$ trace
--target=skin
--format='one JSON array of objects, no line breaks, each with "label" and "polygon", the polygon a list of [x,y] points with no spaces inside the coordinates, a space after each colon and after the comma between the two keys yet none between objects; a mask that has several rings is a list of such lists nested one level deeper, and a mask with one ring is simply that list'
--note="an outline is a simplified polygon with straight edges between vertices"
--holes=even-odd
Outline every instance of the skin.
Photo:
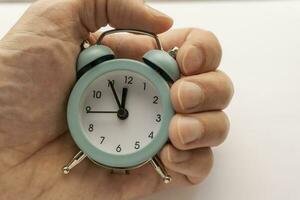
[{"label": "skin", "polygon": [[[221,144],[226,138],[229,127],[228,119],[222,110],[229,104],[233,93],[231,80],[222,71],[217,71],[221,58],[221,48],[219,42],[211,32],[193,28],[168,31],[173,21],[167,16],[147,6],[140,0],[118,0],[42,0],[33,4],[19,21],[0,42],[0,199],[75,199],[136,199],[161,190],[182,186],[188,186],[202,182],[211,170],[213,162],[211,147]],[[183,76],[171,88],[171,98],[176,114],[170,123],[170,143],[163,148],[160,154],[162,160],[173,178],[173,183],[165,185],[150,165],[131,171],[130,175],[111,174],[109,170],[104,169],[95,165],[87,159],[75,168],[69,176],[63,176],[61,168],[79,151],[67,130],[66,115],[66,106],[69,94],[75,82],[75,65],[82,41],[88,39],[91,43],[95,42],[97,34],[89,34],[108,24],[116,28],[130,28],[141,29],[159,34],[165,49],[170,49],[175,46],[181,47],[176,58]],[[154,42],[151,38],[130,35],[118,36],[106,37],[104,44],[110,46],[118,57],[140,59],[147,50],[155,48]]]}]

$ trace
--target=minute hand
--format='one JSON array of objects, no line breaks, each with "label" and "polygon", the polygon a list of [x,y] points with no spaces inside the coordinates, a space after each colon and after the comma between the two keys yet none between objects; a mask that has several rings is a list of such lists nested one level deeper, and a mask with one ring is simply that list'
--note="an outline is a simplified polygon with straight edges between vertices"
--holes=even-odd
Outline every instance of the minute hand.
[{"label": "minute hand", "polygon": [[110,82],[109,80],[109,84],[111,88],[115,99],[117,103],[119,108],[121,108],[121,104],[118,98],[117,94],[115,90],[114,85],[111,80]]}]

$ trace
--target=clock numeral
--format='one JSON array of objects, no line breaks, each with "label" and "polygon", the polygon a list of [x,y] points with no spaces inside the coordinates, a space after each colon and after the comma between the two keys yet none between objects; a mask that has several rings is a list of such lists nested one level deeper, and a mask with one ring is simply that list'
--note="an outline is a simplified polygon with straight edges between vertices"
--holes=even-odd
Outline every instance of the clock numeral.
[{"label": "clock numeral", "polygon": [[133,77],[131,76],[125,76],[125,84],[132,84],[133,82]]},{"label": "clock numeral", "polygon": [[94,130],[94,125],[92,124],[90,124],[88,130],[89,132],[93,132]]},{"label": "clock numeral", "polygon": [[158,96],[154,96],[153,99],[153,104],[158,104],[159,97]]},{"label": "clock numeral", "polygon": [[161,122],[161,114],[157,114],[156,117],[157,115],[156,122]]},{"label": "clock numeral", "polygon": [[101,140],[100,143],[101,144],[104,142],[105,138],[104,136],[101,136],[100,139]]},{"label": "clock numeral", "polygon": [[93,98],[100,99],[102,95],[102,92],[100,91],[93,90]]},{"label": "clock numeral", "polygon": [[86,111],[88,114],[91,110],[91,107],[89,106],[86,107]]},{"label": "clock numeral", "polygon": [[113,80],[108,80],[108,86],[109,88],[111,84],[114,85],[115,81]]},{"label": "clock numeral", "polygon": [[149,138],[153,139],[154,135],[153,131],[148,135],[148,139]]},{"label": "clock numeral", "polygon": [[140,149],[140,141],[136,141],[135,143],[135,147],[133,148],[137,149]]},{"label": "clock numeral", "polygon": [[122,150],[120,144],[116,147],[116,152],[121,152]]},{"label": "clock numeral", "polygon": [[144,84],[144,88],[143,86],[145,92],[147,86],[146,83],[147,82],[142,83]]}]

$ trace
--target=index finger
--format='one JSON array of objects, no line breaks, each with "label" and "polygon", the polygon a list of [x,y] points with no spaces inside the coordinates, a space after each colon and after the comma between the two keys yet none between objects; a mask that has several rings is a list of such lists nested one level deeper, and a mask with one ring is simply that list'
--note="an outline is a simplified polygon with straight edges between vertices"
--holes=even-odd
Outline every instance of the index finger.
[{"label": "index finger", "polygon": [[187,75],[194,75],[202,73],[216,70],[219,65],[221,60],[222,54],[221,46],[218,40],[213,33],[205,30],[199,29],[192,28],[188,29],[179,29],[174,31],[170,31],[165,34],[161,34],[161,38],[166,48],[169,49],[175,46],[180,47],[176,58],[181,70],[182,74]]},{"label": "index finger", "polygon": [[[171,49],[175,46],[180,47],[176,58],[180,68],[181,73],[184,75],[194,75],[215,70],[219,66],[222,56],[222,52],[220,44],[217,38],[211,32],[199,29],[190,28],[186,29],[178,29],[169,31],[159,35],[159,37],[165,50]],[[144,53],[156,47],[155,41],[152,38],[141,35],[124,34],[120,35],[111,35],[105,38],[103,43],[111,48],[118,57],[123,57],[137,59],[141,60]]]}]

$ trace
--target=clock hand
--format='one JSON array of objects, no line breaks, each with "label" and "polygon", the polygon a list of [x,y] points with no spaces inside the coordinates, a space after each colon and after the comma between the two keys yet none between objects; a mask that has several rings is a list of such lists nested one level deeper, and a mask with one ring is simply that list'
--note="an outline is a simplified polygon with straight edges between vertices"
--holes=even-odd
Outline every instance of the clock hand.
[{"label": "clock hand", "polygon": [[112,81],[109,81],[109,84],[111,88],[115,99],[117,103],[119,108],[121,108],[121,104],[118,98],[117,94],[115,90],[114,85]]},{"label": "clock hand", "polygon": [[[117,113],[117,115],[120,120],[124,120],[128,118],[129,114],[127,110],[123,107],[122,106],[119,100],[113,84],[112,81],[109,81],[109,84],[111,88],[115,99],[118,105],[119,109]],[[122,100],[122,104],[126,105],[125,104],[125,102],[127,94],[127,89],[125,89],[127,88],[123,89]]]},{"label": "clock hand", "polygon": [[118,114],[117,114],[119,119],[124,120],[128,118],[129,114],[128,110],[125,107],[126,101],[128,90],[128,88],[123,88],[122,93],[122,99],[121,106],[118,112]]},{"label": "clock hand", "polygon": [[87,111],[87,113],[118,113],[118,111]]},{"label": "clock hand", "polygon": [[128,91],[128,88],[123,88],[122,93],[121,108],[125,109],[126,100]]}]

